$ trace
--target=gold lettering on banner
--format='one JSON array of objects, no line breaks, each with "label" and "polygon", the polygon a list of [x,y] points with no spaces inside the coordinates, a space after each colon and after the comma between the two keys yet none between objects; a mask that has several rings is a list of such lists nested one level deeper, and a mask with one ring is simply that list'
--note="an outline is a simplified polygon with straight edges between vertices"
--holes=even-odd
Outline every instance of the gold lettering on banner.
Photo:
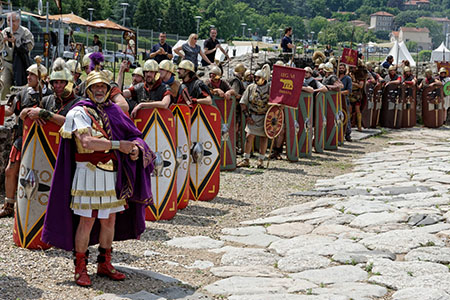
[{"label": "gold lettering on banner", "polygon": [[55,138],[55,144],[58,145],[59,143],[59,141],[60,137],[59,132],[49,132],[49,133],[50,136],[54,136]]},{"label": "gold lettering on banner", "polygon": [[177,202],[173,202],[172,207],[168,210],[171,211],[175,211],[175,203]]},{"label": "gold lettering on banner", "polygon": [[289,79],[280,79],[280,82],[284,84],[283,85],[282,89],[291,90],[293,90],[293,81]]},{"label": "gold lettering on banner", "polygon": [[210,116],[211,114],[214,118],[214,121],[216,121],[217,115],[216,113],[210,113]]},{"label": "gold lettering on banner", "polygon": [[174,127],[174,123],[172,122],[174,122],[173,119],[174,118],[168,118],[168,120],[171,124],[171,127]]},{"label": "gold lettering on banner", "polygon": [[213,185],[211,190],[209,191],[207,192],[209,193],[213,193],[211,194],[215,193],[215,185]]}]

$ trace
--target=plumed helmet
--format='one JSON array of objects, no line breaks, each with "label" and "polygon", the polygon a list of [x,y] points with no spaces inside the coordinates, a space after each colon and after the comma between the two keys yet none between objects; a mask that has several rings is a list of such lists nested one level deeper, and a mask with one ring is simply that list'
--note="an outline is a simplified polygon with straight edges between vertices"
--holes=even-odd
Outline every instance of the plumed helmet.
[{"label": "plumed helmet", "polygon": [[396,66],[392,65],[388,68],[388,71],[393,71],[394,70],[395,71],[396,70]]},{"label": "plumed helmet", "polygon": [[426,76],[427,75],[430,75],[431,76],[432,74],[432,70],[429,68],[428,67],[425,71]]},{"label": "plumed helmet", "polygon": [[72,60],[68,60],[66,63],[67,68],[73,73],[82,73],[82,71],[80,63],[77,62],[77,60],[71,59]]},{"label": "plumed helmet", "polygon": [[439,74],[442,73],[446,73],[447,75],[447,69],[443,67],[442,66],[439,70]]},{"label": "plumed helmet", "polygon": [[113,78],[113,74],[112,71],[106,69],[101,71],[101,73],[102,71],[104,75],[109,81],[110,82],[111,82]]},{"label": "plumed helmet", "polygon": [[159,63],[159,69],[165,70],[174,74],[174,66],[172,62],[173,61],[168,60],[164,60]]},{"label": "plumed helmet", "polygon": [[70,71],[67,67],[65,61],[60,57],[58,57],[54,62],[52,67],[52,71],[50,75],[50,82],[56,80],[61,80],[71,82],[73,82],[73,77]]},{"label": "plumed helmet", "polygon": [[311,67],[307,66],[309,67],[306,67],[304,68],[305,72],[308,72],[312,74],[313,73],[313,69],[312,71]]},{"label": "plumed helmet", "polygon": [[158,63],[154,60],[152,59],[148,59],[150,60],[145,61],[143,68],[143,72],[151,71],[154,72],[159,72],[159,67]]},{"label": "plumed helmet", "polygon": [[144,77],[143,71],[142,67],[137,67],[132,73],[132,75],[138,75],[142,77]]},{"label": "plumed helmet", "polygon": [[334,72],[334,68],[332,63],[329,62],[325,64],[324,67],[324,71],[328,73],[330,73]]},{"label": "plumed helmet", "polygon": [[[37,76],[39,76],[38,72],[38,68],[37,64],[32,64],[34,65],[29,66],[27,70],[27,72],[31,73]],[[39,68],[41,79],[44,79],[47,75],[47,69],[41,64],[40,63]]]},{"label": "plumed helmet", "polygon": [[240,74],[245,72],[246,70],[245,66],[241,63],[240,63],[236,65],[234,71],[235,73],[239,73]]},{"label": "plumed helmet", "polygon": [[213,74],[220,77],[222,76],[222,72],[219,67],[215,66],[212,68],[211,68],[210,72],[208,73]]},{"label": "plumed helmet", "polygon": [[90,62],[91,62],[90,57],[91,53],[87,53],[89,54],[85,54],[83,57],[82,62],[82,67],[84,68],[88,66],[89,66]]},{"label": "plumed helmet", "polygon": [[276,61],[274,65],[277,65],[284,66],[284,62],[280,60],[279,60],[277,61]]},{"label": "plumed helmet", "polygon": [[266,64],[261,68],[261,69],[255,72],[255,77],[260,77],[265,79],[266,81],[269,80],[271,72],[270,65]]},{"label": "plumed helmet", "polygon": [[407,66],[405,67],[404,67],[403,71],[406,72],[410,72],[411,70],[411,68]]},{"label": "plumed helmet", "polygon": [[322,69],[326,66],[325,65],[324,63],[320,63],[318,67],[318,69]]},{"label": "plumed helmet", "polygon": [[91,71],[87,77],[86,82],[86,89],[89,89],[89,87],[97,83],[105,83],[110,89],[110,81],[106,72],[104,71]]},{"label": "plumed helmet", "polygon": [[193,72],[195,72],[195,67],[193,63],[191,61],[187,60],[182,60],[179,65],[178,68],[187,70]]},{"label": "plumed helmet", "polygon": [[326,59],[326,57],[324,53],[320,51],[315,51],[313,54],[312,58],[313,60],[317,65],[321,63],[324,63]]}]

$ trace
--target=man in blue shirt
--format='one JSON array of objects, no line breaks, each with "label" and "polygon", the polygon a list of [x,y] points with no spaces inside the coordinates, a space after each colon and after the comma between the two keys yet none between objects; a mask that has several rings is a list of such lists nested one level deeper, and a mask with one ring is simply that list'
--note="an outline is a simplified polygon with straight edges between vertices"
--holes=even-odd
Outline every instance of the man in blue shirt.
[{"label": "man in blue shirt", "polygon": [[285,30],[285,36],[282,38],[281,45],[283,52],[284,53],[292,53],[292,49],[295,47],[292,43],[291,37],[292,35],[292,27],[287,27]]},{"label": "man in blue shirt", "polygon": [[159,36],[159,40],[160,42],[152,47],[150,55],[150,59],[153,59],[159,63],[164,60],[171,60],[173,57],[172,51],[172,47],[166,43],[166,34],[165,32],[161,32]]},{"label": "man in blue shirt", "polygon": [[389,68],[393,63],[394,59],[392,55],[388,55],[386,59],[387,60],[382,63],[382,67],[386,69],[390,69]]}]

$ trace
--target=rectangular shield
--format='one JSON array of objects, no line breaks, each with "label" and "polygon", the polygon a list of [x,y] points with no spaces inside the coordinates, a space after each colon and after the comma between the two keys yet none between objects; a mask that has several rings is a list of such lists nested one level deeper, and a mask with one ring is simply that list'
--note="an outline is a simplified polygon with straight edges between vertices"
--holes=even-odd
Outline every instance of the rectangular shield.
[{"label": "rectangular shield", "polygon": [[299,157],[311,157],[312,153],[313,127],[313,94],[309,93],[302,92],[300,98],[297,112],[298,116],[297,118],[299,126],[299,131],[297,135],[298,144],[299,152]]},{"label": "rectangular shield", "polygon": [[314,148],[317,153],[323,153],[325,145],[325,132],[327,121],[326,116],[325,97],[325,93],[317,93],[314,103],[315,112],[314,117]]},{"label": "rectangular shield", "polygon": [[443,94],[443,90],[442,86],[432,86],[424,89],[422,93],[422,118],[425,126],[431,128],[437,128],[443,125],[445,121],[444,99]]},{"label": "rectangular shield", "polygon": [[383,94],[382,104],[380,116],[380,123],[382,127],[393,128],[401,128],[403,106],[400,83],[395,83],[391,82],[386,85],[384,89]]},{"label": "rectangular shield", "polygon": [[402,86],[402,100],[403,104],[402,115],[402,121],[401,128],[407,128],[414,127],[416,124],[416,85],[410,85],[403,83]]},{"label": "rectangular shield", "polygon": [[325,93],[326,119],[325,146],[323,147],[327,150],[337,150],[339,141],[339,116],[338,112],[339,108],[339,98],[340,92],[329,92],[331,91]]}]

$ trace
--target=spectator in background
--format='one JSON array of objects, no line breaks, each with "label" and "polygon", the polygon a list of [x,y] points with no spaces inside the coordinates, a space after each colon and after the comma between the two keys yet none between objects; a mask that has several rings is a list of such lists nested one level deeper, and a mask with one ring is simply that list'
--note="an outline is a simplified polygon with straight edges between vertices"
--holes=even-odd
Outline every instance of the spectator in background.
[{"label": "spectator in background", "polygon": [[331,49],[331,45],[328,44],[326,47],[326,49],[324,51],[325,56],[327,57],[334,56],[334,53],[332,47]]},{"label": "spectator in background", "polygon": [[288,27],[286,28],[285,29],[285,34],[283,38],[282,37],[281,45],[283,53],[292,53],[292,52],[295,47],[292,43],[292,41],[291,37],[293,32],[292,27]]},{"label": "spectator in background", "polygon": [[27,69],[31,63],[29,55],[34,46],[34,38],[31,32],[26,28],[20,25],[20,15],[16,12],[7,13],[7,19],[8,27],[2,31],[4,47],[2,52],[3,60],[3,70],[0,79],[3,83],[3,88],[1,92],[1,100],[5,100],[5,96],[10,92],[11,85],[20,86],[27,84]]},{"label": "spectator in background", "polygon": [[394,64],[393,63],[394,59],[392,55],[388,55],[386,59],[382,64],[382,67],[386,69],[389,69],[390,66]]},{"label": "spectator in background", "polygon": [[92,45],[95,47],[98,47],[98,49],[94,49],[94,52],[102,52],[102,43],[99,39],[99,37],[96,33],[94,36],[93,43]]},{"label": "spectator in background", "polygon": [[[229,57],[227,52],[221,47],[220,42],[216,39],[217,35],[217,29],[215,28],[211,28],[210,31],[210,38],[204,41],[204,52],[205,54],[211,62],[214,62],[216,53],[216,50],[219,49],[223,52],[227,59],[230,60],[230,57]],[[203,58],[202,61],[202,65],[205,66],[210,65]]]},{"label": "spectator in background", "polygon": [[159,43],[154,45],[151,50],[150,57],[150,59],[154,59],[158,64],[164,60],[171,60],[173,57],[172,51],[172,47],[166,43],[166,39],[167,37],[165,32],[161,32],[159,35]]},{"label": "spectator in background", "polygon": [[[198,66],[198,55],[199,55],[209,64],[213,64],[201,49],[199,45],[196,44],[198,39],[198,35],[194,33],[189,36],[188,41],[181,46],[173,49],[174,52],[181,57],[182,60],[187,60],[191,61],[194,65],[195,71],[197,70]],[[181,51],[182,49],[183,53]]]}]

